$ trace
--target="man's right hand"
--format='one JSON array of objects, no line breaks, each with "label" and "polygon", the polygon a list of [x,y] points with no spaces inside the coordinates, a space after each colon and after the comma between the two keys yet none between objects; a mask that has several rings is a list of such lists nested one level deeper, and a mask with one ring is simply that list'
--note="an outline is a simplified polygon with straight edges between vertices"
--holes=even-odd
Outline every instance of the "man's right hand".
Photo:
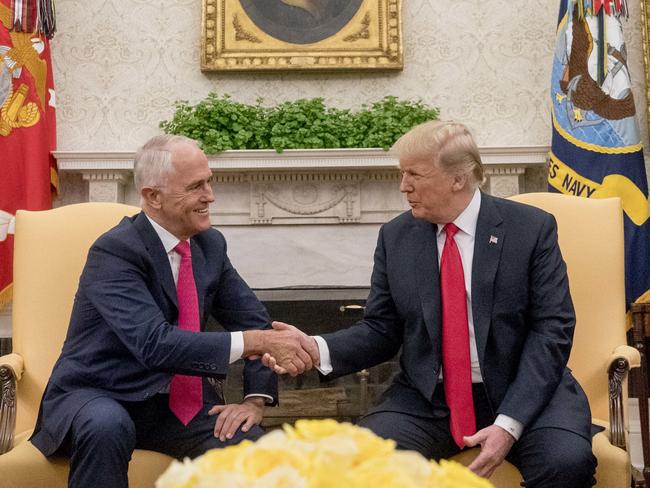
[{"label": "man's right hand", "polygon": [[273,330],[264,330],[244,331],[244,357],[262,356],[264,364],[278,373],[286,373],[295,376],[311,369],[319,360],[319,354],[317,346],[314,340],[295,327],[282,322],[272,322]]}]

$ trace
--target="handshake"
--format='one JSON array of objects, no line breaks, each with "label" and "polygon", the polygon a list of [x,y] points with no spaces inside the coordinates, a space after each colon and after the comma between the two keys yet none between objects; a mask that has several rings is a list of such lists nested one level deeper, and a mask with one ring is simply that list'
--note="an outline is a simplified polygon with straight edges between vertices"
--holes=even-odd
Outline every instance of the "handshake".
[{"label": "handshake", "polygon": [[320,353],[315,339],[307,335],[294,326],[281,322],[272,322],[272,330],[252,330],[244,331],[244,351],[243,356],[250,359],[261,358],[263,364],[279,374],[288,374],[295,376],[320,365]]}]

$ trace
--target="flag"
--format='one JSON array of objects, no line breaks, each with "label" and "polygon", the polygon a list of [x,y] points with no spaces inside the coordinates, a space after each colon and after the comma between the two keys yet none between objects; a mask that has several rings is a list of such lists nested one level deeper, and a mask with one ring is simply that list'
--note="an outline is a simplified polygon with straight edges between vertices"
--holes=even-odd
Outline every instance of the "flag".
[{"label": "flag", "polygon": [[620,197],[624,214],[625,248],[626,298],[627,305],[645,295],[644,299],[650,300],[650,206],[648,202],[648,185],[630,78],[626,60],[627,56],[620,17],[627,14],[625,1],[561,0],[551,80],[552,118],[552,140],[548,178],[549,190],[588,198]]},{"label": "flag", "polygon": [[48,35],[53,34],[53,19],[51,7],[51,3],[31,0],[0,0],[0,309],[9,303],[12,295],[13,219],[18,209],[39,210],[51,208],[52,194],[58,183],[55,162],[50,152],[55,148],[55,101]]}]

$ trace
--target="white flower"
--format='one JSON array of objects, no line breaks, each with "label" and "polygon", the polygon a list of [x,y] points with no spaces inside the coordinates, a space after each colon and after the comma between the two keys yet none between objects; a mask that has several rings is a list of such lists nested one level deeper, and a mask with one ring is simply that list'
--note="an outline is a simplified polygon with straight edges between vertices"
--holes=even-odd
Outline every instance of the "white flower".
[{"label": "white flower", "polygon": [[162,475],[158,479],[155,484],[155,488],[184,488],[194,486],[189,484],[195,477],[196,469],[193,463],[189,458],[185,458],[182,463],[176,460],[173,461]]},{"label": "white flower", "polygon": [[302,477],[294,468],[284,465],[276,468],[266,474],[253,482],[250,486],[252,488],[309,488],[309,484],[307,480]]},{"label": "white flower", "polygon": [[449,461],[436,462],[427,460],[418,453],[409,451],[396,451],[394,441],[382,439],[366,429],[330,420],[299,420],[293,427],[285,425],[282,431],[278,430],[271,432],[254,443],[246,440],[240,444],[221,449],[212,449],[194,461],[174,462],[156,483],[156,488],[342,488],[470,488],[492,488],[490,481],[479,477],[460,464]]}]

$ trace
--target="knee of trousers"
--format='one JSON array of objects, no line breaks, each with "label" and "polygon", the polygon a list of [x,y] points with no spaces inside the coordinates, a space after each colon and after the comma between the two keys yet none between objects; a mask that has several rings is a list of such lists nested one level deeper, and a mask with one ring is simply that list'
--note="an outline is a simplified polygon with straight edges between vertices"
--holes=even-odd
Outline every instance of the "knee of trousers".
[{"label": "knee of trousers", "polygon": [[538,460],[536,464],[540,467],[542,473],[538,473],[541,479],[548,481],[555,480],[557,487],[576,487],[591,486],[597,463],[590,447],[587,445],[583,448],[575,448],[566,450],[558,449],[554,449],[550,446]]},{"label": "knee of trousers", "polygon": [[76,420],[72,435],[74,445],[77,447],[95,448],[105,450],[121,449],[128,453],[132,452],[135,447],[136,441],[136,430],[133,422],[129,415],[125,412],[118,413],[114,412],[103,412],[100,410],[90,415],[86,415],[82,418]]},{"label": "knee of trousers", "polygon": [[[234,439],[236,442],[240,442],[244,440],[249,440],[254,441],[262,437],[265,433],[264,429],[258,425],[254,425],[246,432],[242,432],[240,429],[236,434]],[[237,439],[238,436],[241,439]]]}]

